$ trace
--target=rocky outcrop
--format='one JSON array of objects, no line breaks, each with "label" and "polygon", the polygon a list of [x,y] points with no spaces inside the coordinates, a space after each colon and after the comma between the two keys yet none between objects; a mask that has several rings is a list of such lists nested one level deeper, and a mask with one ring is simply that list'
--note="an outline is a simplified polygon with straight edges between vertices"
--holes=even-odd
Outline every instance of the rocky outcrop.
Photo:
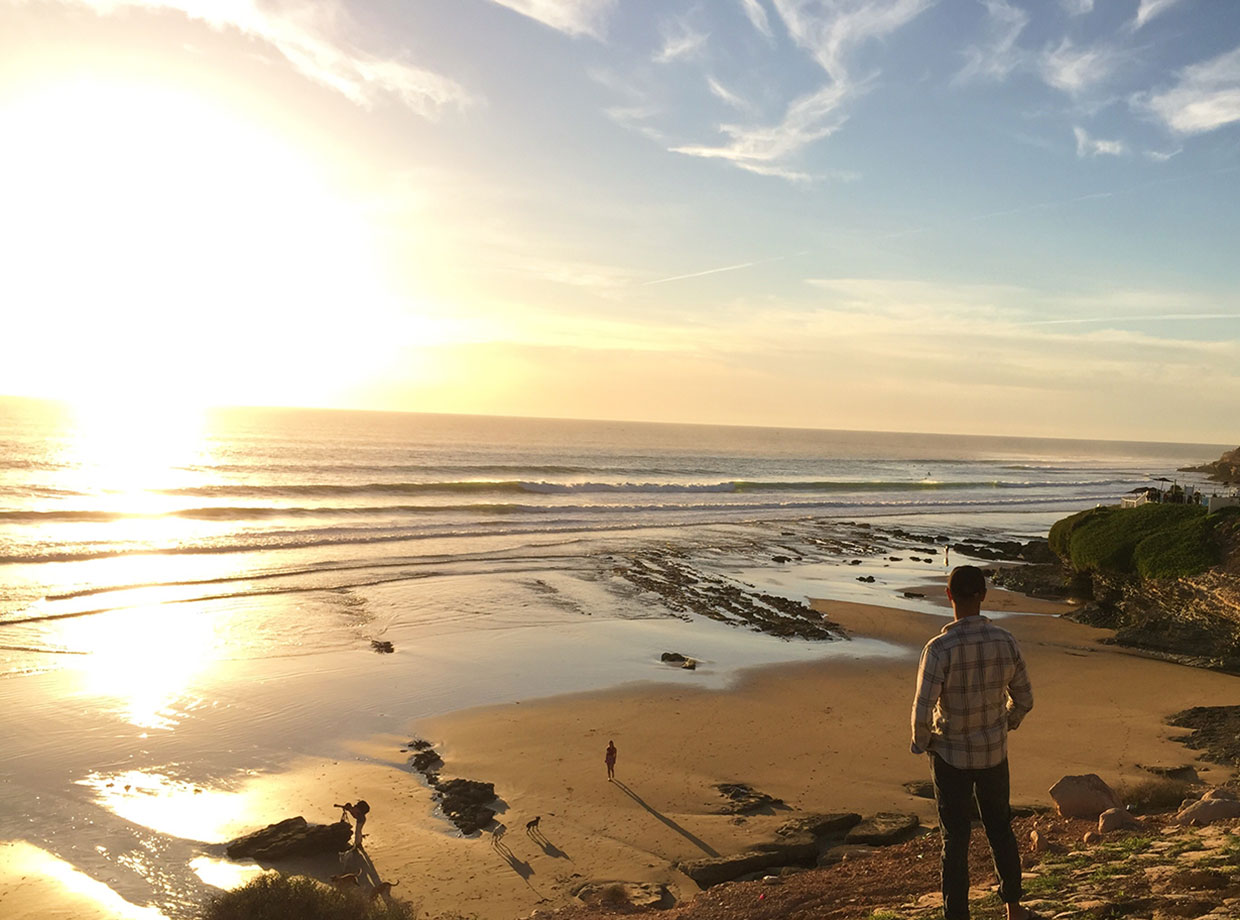
[{"label": "rocky outcrop", "polygon": [[1192,749],[1203,751],[1204,760],[1240,768],[1240,706],[1200,706],[1179,712],[1169,717],[1167,721],[1172,726],[1193,729],[1188,735],[1175,739]]},{"label": "rocky outcrop", "polygon": [[613,908],[663,908],[671,906],[674,900],[665,886],[655,883],[640,883],[617,881],[600,881],[586,884],[577,889],[574,895],[579,901],[592,907]]},{"label": "rocky outcrop", "polygon": [[677,867],[686,875],[703,888],[723,883],[760,870],[786,865],[780,852],[754,850],[728,856],[708,857],[679,863]]},{"label": "rocky outcrop", "polygon": [[1143,579],[1135,575],[1094,572],[1083,575],[1084,589],[1091,602],[1069,617],[1077,622],[1116,630],[1114,643],[1163,655],[1187,664],[1240,673],[1240,576],[1224,570],[1212,570],[1192,577],[1175,579]]},{"label": "rocky outcrop", "polygon": [[891,812],[881,812],[864,820],[848,831],[844,841],[849,844],[863,844],[875,846],[891,845],[909,839],[918,830],[920,822],[917,815]]},{"label": "rocky outcrop", "polygon": [[1180,472],[1195,472],[1206,473],[1213,481],[1235,483],[1240,482],[1240,447],[1224,453],[1218,460],[1195,467],[1180,468]]},{"label": "rocky outcrop", "polygon": [[226,845],[226,852],[230,859],[252,858],[257,860],[276,861],[293,857],[335,854],[349,848],[353,828],[343,820],[330,825],[310,824],[301,815],[276,823],[235,839]]}]

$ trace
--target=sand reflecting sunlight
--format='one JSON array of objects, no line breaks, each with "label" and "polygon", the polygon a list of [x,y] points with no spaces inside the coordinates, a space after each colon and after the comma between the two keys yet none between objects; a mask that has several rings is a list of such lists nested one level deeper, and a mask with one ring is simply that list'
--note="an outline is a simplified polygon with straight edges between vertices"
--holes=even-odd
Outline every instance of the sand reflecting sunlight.
[{"label": "sand reflecting sunlight", "polygon": [[166,915],[156,908],[139,906],[127,901],[107,885],[83,873],[67,862],[40,848],[23,841],[0,843],[0,883],[6,892],[4,917],[8,918],[73,917],[78,920],[167,920]]},{"label": "sand reflecting sunlight", "polygon": [[210,842],[231,837],[241,828],[250,826],[247,815],[252,815],[255,807],[252,795],[245,789],[234,791],[204,787],[163,773],[132,770],[114,773],[93,773],[77,783],[92,789],[98,804],[121,817],[161,833],[185,839]]}]

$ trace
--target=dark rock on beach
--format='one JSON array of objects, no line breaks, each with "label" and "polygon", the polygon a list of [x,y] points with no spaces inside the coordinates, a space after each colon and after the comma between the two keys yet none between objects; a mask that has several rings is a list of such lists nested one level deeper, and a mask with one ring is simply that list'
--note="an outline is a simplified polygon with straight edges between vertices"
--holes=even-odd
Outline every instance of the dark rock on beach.
[{"label": "dark rock on beach", "polygon": [[720,811],[721,814],[748,814],[767,808],[781,808],[786,807],[783,801],[766,794],[758,792],[748,785],[740,783],[725,783],[716,785],[716,789],[728,800]]},{"label": "dark rock on beach", "polygon": [[864,820],[850,830],[845,839],[848,844],[866,844],[880,846],[903,842],[915,834],[921,822],[916,814],[881,812]]},{"label": "dark rock on beach", "polygon": [[492,783],[463,779],[452,779],[439,783],[435,786],[443,812],[465,835],[479,831],[488,825],[494,817],[495,811],[488,806],[496,799],[494,787]]},{"label": "dark rock on beach", "polygon": [[287,858],[337,853],[348,848],[352,835],[352,827],[343,820],[330,825],[310,824],[300,815],[279,822],[233,840],[226,847],[226,852],[230,859],[251,858],[261,860],[275,861]]},{"label": "dark rock on beach", "polygon": [[852,828],[861,822],[862,816],[857,813],[805,814],[787,821],[777,829],[776,834],[783,837],[807,834],[818,840],[826,838],[842,837]]},{"label": "dark rock on beach", "polygon": [[687,657],[680,653],[676,652],[663,652],[660,657],[660,661],[667,663],[682,664],[688,660]]},{"label": "dark rock on beach", "polygon": [[1192,749],[1202,751],[1205,759],[1217,763],[1240,768],[1240,706],[1200,706],[1176,713],[1167,720],[1171,726],[1192,729],[1191,734],[1175,739]]},{"label": "dark rock on beach", "polygon": [[383,640],[371,640],[371,646],[373,650],[379,653],[394,653],[394,646],[391,641]]}]

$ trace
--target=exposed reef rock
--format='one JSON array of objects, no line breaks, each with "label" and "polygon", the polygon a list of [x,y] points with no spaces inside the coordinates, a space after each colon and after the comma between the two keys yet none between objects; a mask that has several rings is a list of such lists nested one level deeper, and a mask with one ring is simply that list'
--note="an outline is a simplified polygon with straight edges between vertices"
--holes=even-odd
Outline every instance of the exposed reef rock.
[{"label": "exposed reef rock", "polygon": [[634,556],[613,569],[613,573],[625,579],[640,589],[658,594],[668,609],[682,615],[694,614],[734,625],[744,624],[763,632],[781,637],[823,640],[844,638],[843,631],[805,603],[771,594],[695,569],[669,554]]},{"label": "exposed reef rock", "polygon": [[348,823],[342,820],[330,825],[310,824],[300,815],[279,822],[235,839],[226,845],[226,853],[230,859],[254,858],[258,860],[275,861],[295,857],[337,853],[349,847],[353,829]]}]

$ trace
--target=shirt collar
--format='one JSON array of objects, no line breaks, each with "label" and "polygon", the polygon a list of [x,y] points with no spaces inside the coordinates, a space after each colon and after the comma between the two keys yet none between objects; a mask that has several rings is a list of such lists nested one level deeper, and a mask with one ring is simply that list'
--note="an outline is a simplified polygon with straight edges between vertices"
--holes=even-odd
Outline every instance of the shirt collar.
[{"label": "shirt collar", "polygon": [[959,620],[954,619],[942,628],[941,633],[946,634],[949,630],[960,629],[970,629],[990,622],[988,618],[983,615],[979,614],[974,616],[969,616]]}]

